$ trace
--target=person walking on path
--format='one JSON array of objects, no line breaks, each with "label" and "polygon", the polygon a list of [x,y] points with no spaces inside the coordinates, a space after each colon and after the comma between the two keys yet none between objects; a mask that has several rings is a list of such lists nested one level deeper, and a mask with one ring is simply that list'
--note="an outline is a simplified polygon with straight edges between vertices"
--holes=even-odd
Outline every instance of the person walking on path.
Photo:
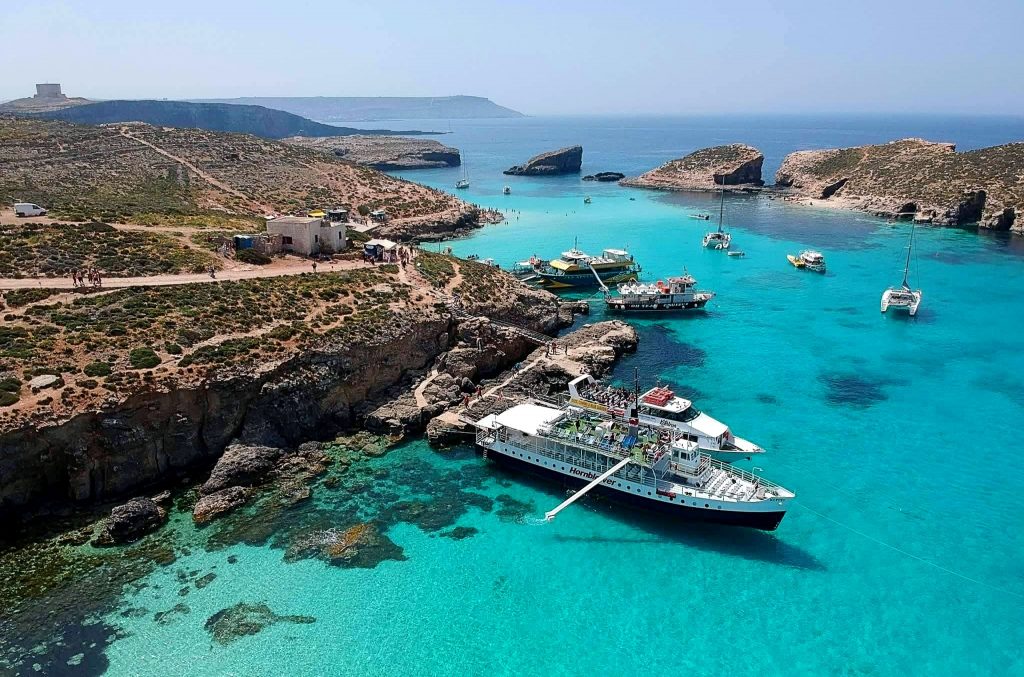
[{"label": "person walking on path", "polygon": [[314,274],[317,272],[317,262],[314,260],[313,259],[312,266],[312,270]]}]

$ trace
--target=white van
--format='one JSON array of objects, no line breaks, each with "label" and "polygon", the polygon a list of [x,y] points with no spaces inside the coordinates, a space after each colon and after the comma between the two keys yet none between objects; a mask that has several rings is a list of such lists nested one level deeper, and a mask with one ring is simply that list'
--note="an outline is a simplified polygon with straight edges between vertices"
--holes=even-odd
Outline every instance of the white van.
[{"label": "white van", "polygon": [[14,208],[16,216],[21,217],[40,216],[44,216],[48,213],[46,209],[33,203],[15,203]]}]

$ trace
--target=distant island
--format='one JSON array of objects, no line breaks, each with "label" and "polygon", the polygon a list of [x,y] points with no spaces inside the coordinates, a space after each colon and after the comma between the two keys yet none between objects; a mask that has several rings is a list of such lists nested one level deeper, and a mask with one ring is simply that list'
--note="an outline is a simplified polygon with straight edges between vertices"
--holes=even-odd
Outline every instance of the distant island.
[{"label": "distant island", "polygon": [[403,170],[448,167],[455,167],[461,164],[460,150],[450,147],[433,140],[395,136],[354,136],[312,138],[301,136],[291,137],[283,139],[285,143],[323,151],[357,164],[381,170]]},{"label": "distant island", "polygon": [[507,175],[530,176],[550,176],[577,173],[581,171],[583,150],[581,145],[577,145],[539,154],[529,159],[525,164],[513,166],[503,172]]},{"label": "distant island", "polygon": [[42,118],[84,124],[103,124],[127,122],[140,122],[160,126],[203,129],[210,131],[245,133],[266,138],[277,139],[294,136],[323,137],[354,135],[405,134],[414,135],[429,133],[412,130],[398,132],[384,129],[362,130],[349,127],[338,127],[316,122],[291,113],[259,106],[148,100],[115,100],[91,103],[38,113],[23,113]]},{"label": "distant island", "polygon": [[458,95],[439,97],[250,97],[215,99],[193,99],[199,103],[219,103],[237,105],[256,105],[283,111],[325,122],[428,119],[445,120],[484,118],[515,118],[526,117],[522,113],[499,105],[483,97]]},{"label": "distant island", "polygon": [[669,162],[638,177],[624,179],[619,183],[629,186],[670,190],[707,191],[724,189],[729,190],[743,190],[761,187],[764,183],[761,175],[764,156],[759,150],[744,144],[731,144],[700,149],[681,158]]}]

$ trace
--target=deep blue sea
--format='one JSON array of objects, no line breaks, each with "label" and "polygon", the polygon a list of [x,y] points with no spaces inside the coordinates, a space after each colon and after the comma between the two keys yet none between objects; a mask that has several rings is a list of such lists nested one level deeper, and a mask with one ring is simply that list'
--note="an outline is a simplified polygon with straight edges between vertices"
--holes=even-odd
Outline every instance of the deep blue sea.
[{"label": "deep blue sea", "polygon": [[[641,348],[619,364],[612,378],[665,381],[769,452],[755,462],[759,473],[795,491],[798,497],[776,533],[674,525],[588,498],[541,527],[533,520],[565,498],[561,487],[498,471],[467,448],[438,453],[417,439],[352,470],[340,489],[320,486],[289,522],[346,527],[358,519],[380,518],[400,552],[368,569],[341,569],[315,559],[286,562],[289,537],[251,536],[245,546],[178,515],[179,559],[126,591],[118,608],[102,620],[124,635],[108,647],[109,674],[566,675],[680,674],[693,675],[1024,675],[1024,483],[1020,479],[1024,412],[1024,243],[1021,238],[950,228],[919,227],[911,281],[925,292],[918,318],[879,314],[880,292],[900,280],[909,228],[856,213],[803,207],[753,196],[727,196],[724,221],[744,259],[700,248],[706,224],[687,215],[717,207],[715,195],[661,193],[561,178],[504,177],[499,170],[560,145],[584,144],[584,171],[640,172],[702,146],[741,141],[763,149],[769,178],[789,150],[879,142],[910,136],[957,142],[961,150],[1024,138],[1024,119],[917,117],[850,118],[545,118],[454,122],[443,140],[462,149],[472,184],[462,197],[504,211],[509,220],[450,243],[456,253],[494,257],[503,267],[531,255],[554,256],[578,239],[581,248],[629,247],[651,281],[686,269],[717,295],[707,312],[686,317],[637,319]],[[314,616],[314,624],[280,623],[226,645],[213,642],[203,623],[214,613],[239,602],[266,602],[276,613]],[[181,571],[218,574],[211,584],[184,597],[188,611],[155,620],[154,614],[180,604]],[[784,256],[810,246],[824,251],[830,272],[821,276],[792,269]],[[450,191],[461,169],[406,172],[408,178]],[[393,514],[393,501],[412,497],[423,502],[431,519]],[[447,538],[451,523],[476,530]]]}]

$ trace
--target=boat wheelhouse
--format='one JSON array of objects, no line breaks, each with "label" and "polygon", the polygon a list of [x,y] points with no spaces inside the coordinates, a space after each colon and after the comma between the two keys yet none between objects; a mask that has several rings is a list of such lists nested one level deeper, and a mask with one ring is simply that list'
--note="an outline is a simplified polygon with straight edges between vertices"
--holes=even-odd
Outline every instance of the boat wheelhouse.
[{"label": "boat wheelhouse", "polygon": [[[772,531],[778,527],[794,494],[780,486],[702,454],[696,443],[686,439],[675,428],[614,419],[606,414],[572,407],[558,408],[529,401],[476,421],[476,443],[487,458],[511,467],[526,470],[584,488],[579,495],[593,489],[613,499],[650,509],[680,520],[710,522]],[[579,496],[575,495],[556,509],[547,513],[548,520]]]},{"label": "boat wheelhouse", "polygon": [[660,386],[652,388],[639,397],[635,391],[598,384],[592,375],[587,374],[578,377],[569,383],[569,405],[606,413],[614,417],[628,417],[631,408],[636,407],[640,423],[670,426],[678,430],[683,437],[697,444],[700,452],[727,463],[764,453],[764,449],[745,439],[735,436],[727,425],[694,407],[691,401],[678,396],[668,388]]},{"label": "boat wheelhouse", "polygon": [[696,280],[687,273],[681,276],[668,278],[667,284],[660,280],[652,284],[643,284],[635,281],[621,284],[617,286],[618,296],[606,294],[605,301],[609,310],[620,312],[666,311],[701,310],[716,295],[712,291],[695,291]]}]

